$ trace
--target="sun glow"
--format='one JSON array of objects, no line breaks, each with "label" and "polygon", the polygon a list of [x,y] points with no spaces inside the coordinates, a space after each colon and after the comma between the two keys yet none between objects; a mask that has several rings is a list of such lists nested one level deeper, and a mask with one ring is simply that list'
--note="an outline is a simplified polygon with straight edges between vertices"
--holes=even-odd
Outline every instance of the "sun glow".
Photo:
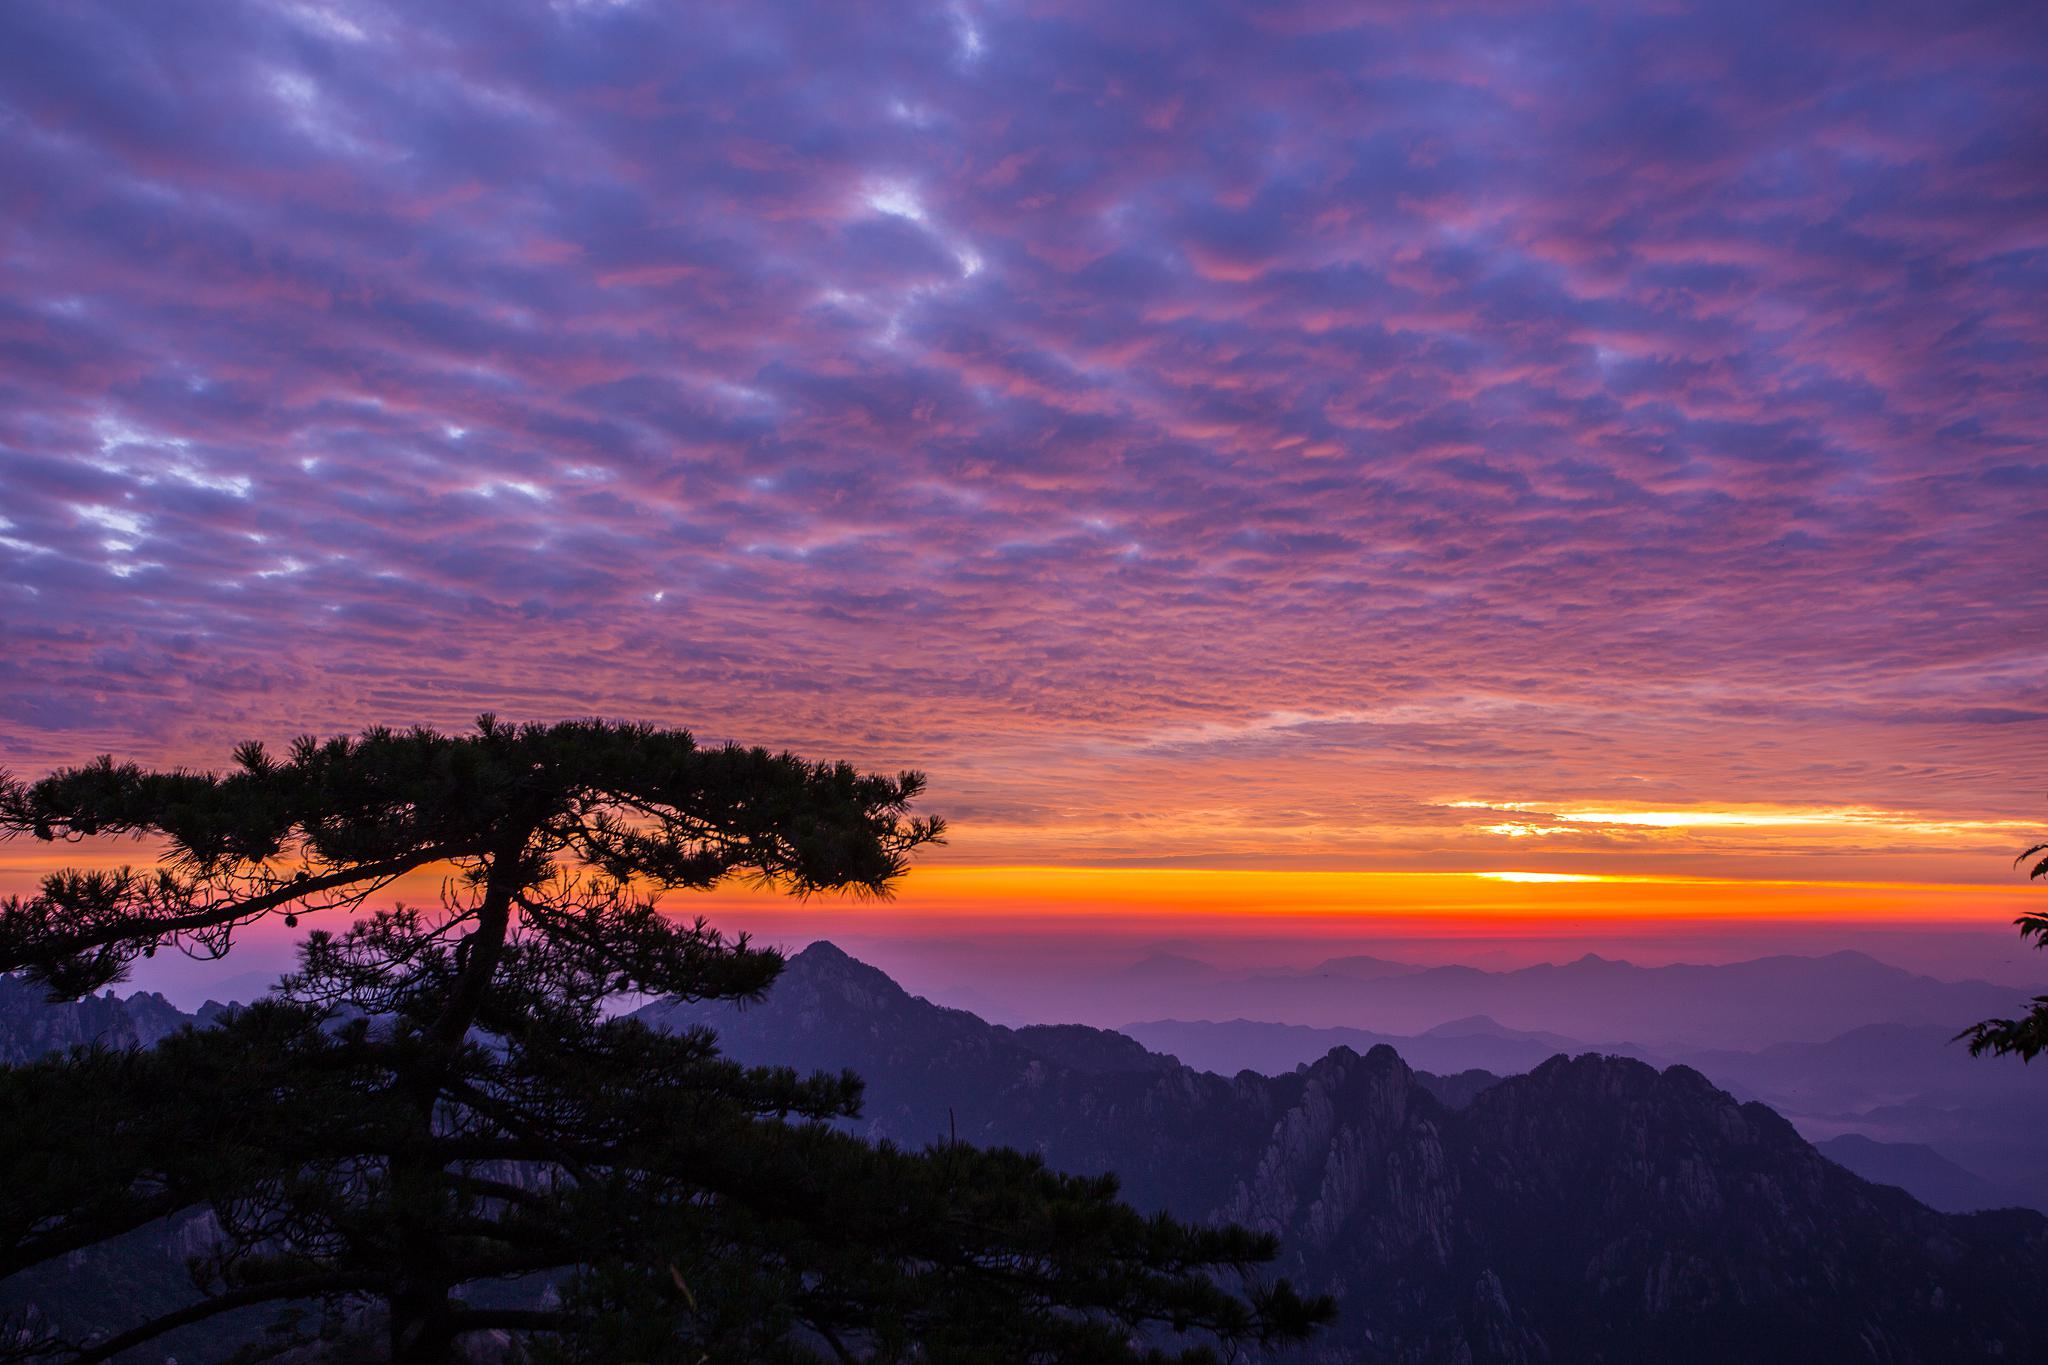
[{"label": "sun glow", "polygon": [[1872,832],[1937,840],[2001,837],[2028,832],[2037,826],[2029,822],[2012,820],[1943,820],[1912,812],[1858,806],[1822,807],[1758,804],[1676,808],[1587,807],[1528,801],[1459,800],[1437,803],[1444,809],[1513,813],[1530,819],[1484,825],[1487,832],[1518,838],[1568,834],[1601,826],[1664,830],[1812,829]]},{"label": "sun glow", "polygon": [[1486,871],[1470,874],[1478,877],[1498,881],[1539,884],[1546,883],[1595,883],[1617,879],[1607,878],[1593,874],[1582,874],[1524,871]]},{"label": "sun glow", "polygon": [[1746,879],[1512,869],[1430,872],[947,866],[914,868],[891,900],[880,904],[820,898],[798,906],[737,887],[706,899],[714,920],[777,937],[860,932],[918,937],[1010,933],[1046,938],[1178,926],[1207,933],[1278,934],[1325,938],[1365,932],[1473,937],[1580,933],[1594,925],[1623,936],[1681,925],[1877,924],[1981,927],[2008,919],[2040,894],[2034,887]]}]

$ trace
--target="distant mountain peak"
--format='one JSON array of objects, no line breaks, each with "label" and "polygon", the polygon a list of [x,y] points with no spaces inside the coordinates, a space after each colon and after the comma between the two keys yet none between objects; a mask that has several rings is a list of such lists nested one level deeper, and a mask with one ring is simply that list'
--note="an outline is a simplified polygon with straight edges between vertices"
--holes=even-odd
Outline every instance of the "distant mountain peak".
[{"label": "distant mountain peak", "polygon": [[1361,980],[1371,980],[1411,974],[1424,970],[1414,964],[1401,962],[1368,954],[1354,954],[1325,959],[1311,969],[1312,974],[1349,976]]},{"label": "distant mountain peak", "polygon": [[1175,979],[1193,981],[1205,981],[1223,975],[1222,969],[1201,960],[1174,953],[1155,952],[1129,965],[1116,974],[1121,977],[1138,980],[1159,979]]},{"label": "distant mountain peak", "polygon": [[1424,1031],[1421,1036],[1449,1038],[1477,1035],[1510,1036],[1518,1032],[1506,1028],[1488,1014],[1474,1014],[1444,1022]]},{"label": "distant mountain peak", "polygon": [[1692,1066],[1677,1064],[1662,1068],[1632,1057],[1588,1051],[1572,1055],[1559,1053],[1521,1077],[1508,1078],[1507,1083],[1524,1087],[1532,1094],[1549,1096],[1554,1104],[1568,1096],[1708,1104],[1757,1112],[1774,1138],[1790,1146],[1805,1146],[1787,1121],[1761,1104],[1742,1105]]},{"label": "distant mountain peak", "polygon": [[1383,1043],[1371,1046],[1363,1055],[1347,1045],[1335,1045],[1321,1058],[1303,1067],[1295,1074],[1306,1082],[1329,1093],[1355,1093],[1351,1088],[1362,1085],[1385,1094],[1405,1094],[1415,1083],[1416,1073],[1392,1046]]},{"label": "distant mountain peak", "polygon": [[827,940],[818,940],[787,959],[782,979],[786,981],[837,982],[858,985],[887,996],[901,995],[907,997],[909,993],[884,971],[853,956]]},{"label": "distant mountain peak", "polygon": [[788,959],[776,986],[771,989],[771,999],[775,990],[804,989],[862,993],[898,1008],[913,1002],[935,1010],[944,1009],[912,995],[884,971],[851,955],[828,940],[818,940]]}]

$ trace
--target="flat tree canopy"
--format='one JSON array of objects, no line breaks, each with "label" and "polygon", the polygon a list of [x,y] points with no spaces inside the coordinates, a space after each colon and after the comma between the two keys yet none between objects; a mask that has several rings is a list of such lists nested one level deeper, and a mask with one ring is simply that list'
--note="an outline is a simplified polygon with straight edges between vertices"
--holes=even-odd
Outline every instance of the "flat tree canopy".
[{"label": "flat tree canopy", "polygon": [[[474,734],[372,730],[356,738],[296,741],[282,759],[247,743],[228,773],[152,772],[106,759],[29,784],[0,778],[0,830],[48,840],[135,834],[168,846],[158,868],[54,873],[34,896],[0,903],[0,963],[71,999],[122,980],[134,961],[166,948],[217,958],[255,921],[327,913],[275,995],[146,1051],[87,1050],[0,1072],[0,1277],[200,1207],[218,1222],[185,1306],[85,1340],[29,1339],[17,1358],[102,1361],[181,1326],[265,1304],[313,1307],[304,1335],[357,1333],[340,1349],[362,1359],[365,1321],[392,1361],[447,1362],[477,1332],[509,1333],[528,1358],[604,1361],[788,1360],[1185,1361],[1304,1337],[1332,1308],[1253,1275],[1276,1251],[1270,1237],[1143,1216],[1118,1201],[1114,1179],[1060,1176],[1027,1155],[946,1144],[918,1153],[864,1143],[829,1124],[859,1112],[859,1078],[740,1067],[721,1058],[709,1032],[658,1033],[607,1008],[623,996],[742,1001],[770,989],[780,956],[656,910],[655,896],[741,878],[792,893],[884,894],[941,825],[908,813],[924,782],[740,747],[699,747],[687,732],[597,721],[515,728],[484,716]],[[398,878],[432,869],[444,874],[438,906],[371,908]]]}]

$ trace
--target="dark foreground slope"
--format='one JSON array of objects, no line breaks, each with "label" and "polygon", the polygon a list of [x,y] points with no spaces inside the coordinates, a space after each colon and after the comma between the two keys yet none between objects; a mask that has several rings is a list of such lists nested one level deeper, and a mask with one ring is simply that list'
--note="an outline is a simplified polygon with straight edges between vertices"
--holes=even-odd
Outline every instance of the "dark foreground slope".
[{"label": "dark foreground slope", "polygon": [[917,999],[827,944],[800,953],[766,1002],[740,1012],[653,1005],[644,1014],[668,1026],[710,1024],[737,1058],[856,1070],[870,1078],[866,1131],[915,1143],[954,1129],[962,1138],[1032,1148],[1069,1170],[1117,1170],[1138,1203],[1253,1223],[1282,1237],[1284,1274],[1339,1296],[1344,1316],[1313,1359],[1369,1362],[1817,1361],[1932,1362],[2048,1359],[2048,1220],[2026,1212],[1945,1216],[1828,1162],[1768,1107],[1737,1102],[1693,1071],[1610,1057],[1561,1058],[1481,1090],[1412,1072],[1391,1049],[1337,1050],[1293,1075],[1223,1077],[1191,1071],[1115,1035],[1080,1029],[1003,1029]]},{"label": "dark foreground slope", "polygon": [[[870,1080],[863,1130],[915,1144],[946,1134],[1037,1150],[1063,1169],[1119,1172],[1136,1203],[1269,1228],[1282,1242],[1280,1273],[1339,1297],[1343,1317],[1303,1360],[1384,1365],[1567,1365],[1578,1362],[1871,1362],[1876,1365],[2048,1359],[2048,1220],[2027,1212],[1945,1216],[1828,1162],[1769,1107],[1738,1102],[1690,1069],[1594,1055],[1555,1058],[1503,1082],[1476,1072],[1444,1079],[1411,1070],[1391,1048],[1339,1049],[1280,1077],[1198,1073],[1116,1034],[1076,1027],[1000,1028],[909,996],[884,975],[820,944],[798,956],[765,1001],[742,1011],[653,1005],[642,1014],[662,1026],[713,1025],[738,1059],[858,1071]],[[91,1330],[95,1301],[176,1293],[199,1221],[177,1220],[103,1254],[0,1283],[0,1311],[35,1305],[75,1331]],[[140,1044],[181,1020],[151,997],[51,1007],[0,981],[0,1034],[18,1055],[92,1038]],[[158,1346],[187,1360],[224,1358],[232,1344],[225,1321],[202,1337]]]}]

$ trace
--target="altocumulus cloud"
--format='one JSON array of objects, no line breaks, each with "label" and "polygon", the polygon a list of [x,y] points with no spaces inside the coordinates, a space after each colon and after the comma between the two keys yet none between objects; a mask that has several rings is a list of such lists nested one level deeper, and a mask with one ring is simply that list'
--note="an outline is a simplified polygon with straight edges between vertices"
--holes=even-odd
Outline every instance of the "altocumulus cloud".
[{"label": "altocumulus cloud", "polygon": [[115,747],[199,759],[242,734],[504,712],[633,714],[936,769],[966,847],[1004,856],[1224,855],[1274,841],[1370,856],[1385,829],[1451,846],[1502,838],[1446,797],[1567,804],[1763,801],[1880,808],[1968,822],[2026,813],[2047,752],[2048,461],[2042,308],[2048,274],[2048,12],[2038,5],[1119,3],[22,3],[0,9],[0,740],[18,766]]}]

